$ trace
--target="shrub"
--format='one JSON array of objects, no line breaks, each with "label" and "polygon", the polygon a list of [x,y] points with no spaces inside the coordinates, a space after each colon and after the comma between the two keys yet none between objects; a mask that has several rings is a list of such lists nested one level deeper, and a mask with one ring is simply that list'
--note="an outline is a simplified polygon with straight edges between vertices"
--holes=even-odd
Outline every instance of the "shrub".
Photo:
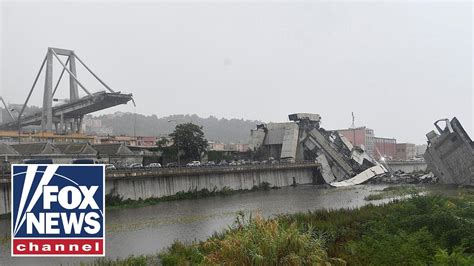
[{"label": "shrub", "polygon": [[327,263],[331,262],[337,264],[344,263],[342,261],[329,258],[323,246],[324,241],[313,234],[312,228],[303,231],[299,229],[297,223],[289,223],[281,222],[275,219],[266,219],[259,217],[246,219],[244,215],[240,214],[236,219],[234,226],[221,234],[217,234],[205,241],[198,243],[194,243],[187,246],[177,242],[170,247],[167,252],[160,254],[163,265],[203,264],[205,265],[212,264],[245,265],[275,265],[279,264],[288,265],[294,265]]}]

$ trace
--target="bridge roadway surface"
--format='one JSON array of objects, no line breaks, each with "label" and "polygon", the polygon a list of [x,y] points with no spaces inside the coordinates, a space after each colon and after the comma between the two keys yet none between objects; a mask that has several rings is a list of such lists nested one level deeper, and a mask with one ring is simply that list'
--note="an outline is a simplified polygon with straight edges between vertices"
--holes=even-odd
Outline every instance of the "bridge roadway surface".
[{"label": "bridge roadway surface", "polygon": [[[95,93],[90,96],[83,97],[74,102],[54,106],[52,109],[53,117],[58,123],[62,115],[64,119],[71,118],[80,117],[87,114],[122,104],[125,104],[132,99],[132,94],[123,94],[119,92],[109,93],[103,91]],[[21,126],[36,125],[41,125],[42,113],[41,111],[30,115],[22,116],[21,121]],[[0,124],[0,129],[7,130],[18,129],[18,121],[13,121],[4,124]]]}]

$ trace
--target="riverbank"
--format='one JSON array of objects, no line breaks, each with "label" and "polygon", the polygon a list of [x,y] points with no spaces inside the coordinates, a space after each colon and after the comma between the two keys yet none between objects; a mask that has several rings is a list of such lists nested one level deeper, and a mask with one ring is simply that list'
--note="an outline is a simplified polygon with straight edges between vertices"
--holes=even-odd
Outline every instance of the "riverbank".
[{"label": "riverbank", "polygon": [[413,196],[418,195],[424,192],[424,188],[420,186],[408,185],[397,185],[393,186],[390,186],[378,191],[374,191],[377,192],[369,195],[363,199],[369,201],[380,200],[390,198],[399,198],[407,196]]},{"label": "riverbank", "polygon": [[[177,240],[186,243],[206,240],[217,232],[222,232],[232,226],[237,215],[242,212],[255,217],[260,216],[266,219],[275,218],[276,215],[303,213],[324,209],[354,209],[370,204],[378,205],[386,203],[394,199],[387,199],[368,201],[363,199],[371,194],[375,194],[385,189],[388,185],[358,185],[353,187],[333,188],[317,185],[299,185],[259,191],[248,193],[234,193],[229,195],[166,201],[151,205],[133,208],[106,209],[106,260],[119,261],[127,259],[131,256],[135,258],[148,254],[154,258],[158,258],[157,253],[165,251]],[[46,258],[10,257],[10,240],[0,244],[0,265],[78,265],[82,263],[93,263],[97,259],[79,257],[75,258],[67,257]],[[439,191],[449,196],[458,194],[458,189],[451,186],[430,185],[421,187],[427,191]],[[0,220],[0,239],[10,239],[11,224],[10,219]]]},{"label": "riverbank", "polygon": [[130,208],[136,208],[154,205],[161,202],[170,201],[193,199],[198,199],[210,197],[221,196],[227,196],[232,195],[238,193],[242,193],[260,191],[267,191],[271,189],[278,189],[281,187],[273,186],[268,182],[264,182],[259,185],[247,190],[248,189],[238,190],[234,190],[228,187],[224,187],[222,190],[218,190],[216,186],[211,190],[205,189],[199,190],[181,191],[171,196],[167,196],[159,198],[152,198],[135,200],[127,199],[125,200],[121,197],[117,195],[109,194],[106,195],[106,206],[107,210]]},{"label": "riverbank", "polygon": [[[343,264],[347,262],[357,265],[394,265],[409,264],[472,265],[474,261],[474,188],[459,188],[456,196],[427,195],[414,197],[377,206],[369,205],[357,209],[319,210],[312,212],[281,215],[272,218],[254,217],[243,212],[238,215],[231,227],[202,241],[187,243],[177,241],[159,255],[130,257],[126,260],[144,264],[152,264],[159,257],[164,265],[201,264],[213,264],[219,262],[225,262],[231,264],[257,264],[264,261],[273,264],[303,264],[322,263]],[[100,264],[107,264],[112,261],[102,260]],[[119,264],[124,261],[118,260],[111,264]]]}]

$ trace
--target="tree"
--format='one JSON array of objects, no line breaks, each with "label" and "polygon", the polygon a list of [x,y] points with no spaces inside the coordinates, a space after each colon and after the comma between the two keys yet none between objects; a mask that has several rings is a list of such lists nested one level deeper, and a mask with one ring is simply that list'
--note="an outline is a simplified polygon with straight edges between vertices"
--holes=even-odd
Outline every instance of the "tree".
[{"label": "tree", "polygon": [[158,140],[157,140],[156,144],[157,148],[154,149],[150,149],[150,151],[154,151],[161,152],[162,162],[172,162],[176,160],[177,156],[177,149],[171,145],[171,139],[170,141],[167,137],[163,137]]},{"label": "tree", "polygon": [[203,131],[201,127],[192,123],[185,123],[183,124],[178,124],[175,129],[174,132],[169,135],[173,141],[173,149],[179,150],[180,159],[185,161],[200,160],[202,152],[205,152],[208,144],[207,140],[204,137]]}]

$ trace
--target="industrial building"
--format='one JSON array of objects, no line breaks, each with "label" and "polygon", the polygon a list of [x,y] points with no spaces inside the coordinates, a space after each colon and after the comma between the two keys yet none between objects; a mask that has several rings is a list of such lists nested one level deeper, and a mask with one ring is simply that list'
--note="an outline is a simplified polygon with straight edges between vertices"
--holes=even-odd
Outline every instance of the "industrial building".
[{"label": "industrial building", "polygon": [[396,146],[397,153],[396,158],[398,160],[410,160],[416,157],[416,145],[411,143],[397,143]]},{"label": "industrial building", "polygon": [[374,130],[366,127],[355,127],[357,128],[339,129],[335,130],[341,134],[354,145],[359,146],[363,146],[368,154],[371,156],[375,157],[376,153],[375,152],[375,141]]},{"label": "industrial building", "polygon": [[4,162],[15,163],[21,163],[29,159],[50,159],[55,163],[70,163],[76,159],[87,159],[105,163],[113,163],[119,165],[124,165],[132,163],[142,163],[143,159],[143,154],[139,152],[135,153],[122,143],[110,144],[96,144],[92,145],[88,143],[61,143],[39,142],[30,143],[12,144],[0,143],[0,157]]},{"label": "industrial building", "polygon": [[392,138],[391,138],[374,137],[374,158],[378,159],[391,160],[396,158],[397,154],[397,146],[396,139]]}]

